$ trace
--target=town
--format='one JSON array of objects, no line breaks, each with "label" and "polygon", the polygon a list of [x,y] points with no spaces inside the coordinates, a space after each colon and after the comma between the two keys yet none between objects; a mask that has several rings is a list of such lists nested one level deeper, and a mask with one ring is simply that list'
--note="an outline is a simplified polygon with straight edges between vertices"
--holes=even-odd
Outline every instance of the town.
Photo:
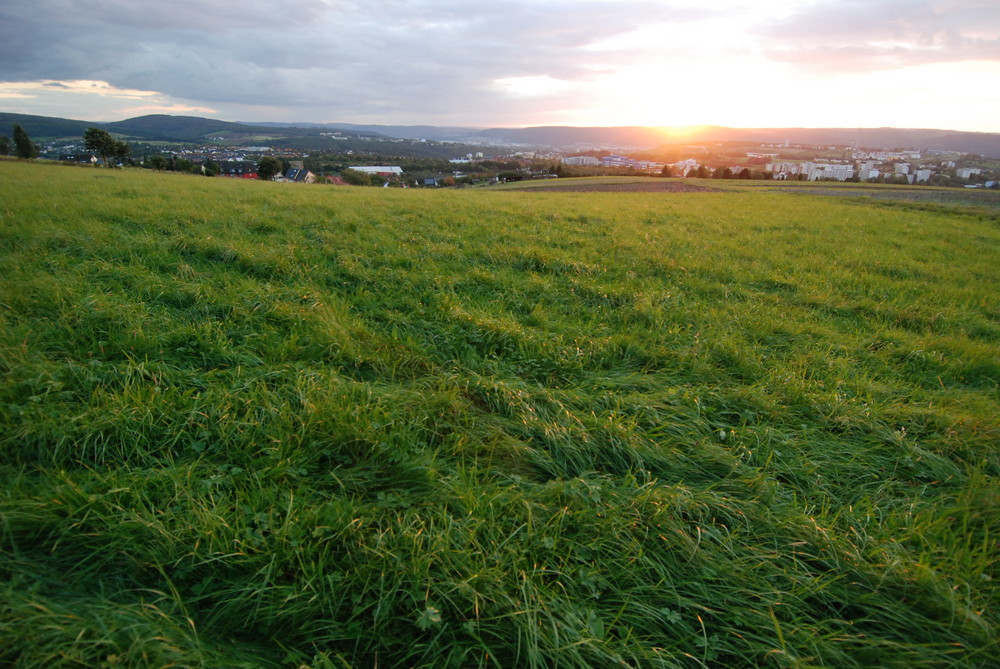
[{"label": "town", "polygon": [[[729,140],[694,144],[666,144],[656,147],[558,147],[470,137],[463,141],[440,141],[334,130],[301,134],[279,129],[210,133],[184,141],[99,130],[120,146],[116,155],[102,155],[84,139],[89,129],[79,137],[45,137],[28,152],[39,158],[79,164],[105,164],[211,176],[306,183],[392,187],[449,187],[480,186],[520,180],[615,175],[683,178],[839,182],[971,188],[1000,188],[1000,160],[959,150],[865,147],[859,145],[758,142]],[[7,136],[0,136],[0,154],[12,153],[13,146]]]}]

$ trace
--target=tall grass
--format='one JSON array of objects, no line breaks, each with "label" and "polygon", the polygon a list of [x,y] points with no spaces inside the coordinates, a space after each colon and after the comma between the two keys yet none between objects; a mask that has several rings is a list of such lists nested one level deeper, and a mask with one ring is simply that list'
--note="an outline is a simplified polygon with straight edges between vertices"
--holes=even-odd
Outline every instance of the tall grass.
[{"label": "tall grass", "polygon": [[0,162],[0,664],[12,666],[454,667],[988,667],[996,659],[1000,325],[996,296],[1000,231],[991,218],[944,206],[925,210],[781,193],[614,194],[340,189]]}]

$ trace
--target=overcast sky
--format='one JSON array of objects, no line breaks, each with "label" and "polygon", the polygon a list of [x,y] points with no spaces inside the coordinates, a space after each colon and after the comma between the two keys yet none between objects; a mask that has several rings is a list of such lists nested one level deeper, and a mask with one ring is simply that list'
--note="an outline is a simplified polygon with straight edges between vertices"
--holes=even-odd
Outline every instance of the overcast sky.
[{"label": "overcast sky", "polygon": [[724,125],[742,127],[913,127],[1000,132],[1000,0],[493,0],[237,0],[0,0],[0,110],[99,121],[117,120],[156,112],[244,121],[300,121],[481,126],[576,125]]}]

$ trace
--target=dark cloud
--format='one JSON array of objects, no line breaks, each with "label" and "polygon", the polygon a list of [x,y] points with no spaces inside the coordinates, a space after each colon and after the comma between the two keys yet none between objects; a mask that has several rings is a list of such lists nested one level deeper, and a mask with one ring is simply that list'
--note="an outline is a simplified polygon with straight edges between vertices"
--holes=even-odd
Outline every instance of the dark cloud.
[{"label": "dark cloud", "polygon": [[[375,0],[359,3],[330,0],[176,0],[170,3],[132,0],[39,0],[0,5],[0,81],[99,79],[118,87],[158,91],[178,98],[209,103],[325,108],[347,114],[455,107],[470,110],[501,103],[491,82],[501,78],[543,76],[573,81],[594,77],[595,69],[585,49],[599,40],[627,33],[655,21],[695,21],[713,14],[709,10],[675,9],[669,3],[593,0],[507,0],[490,4],[463,1]],[[608,67],[635,57],[625,53],[601,52],[602,65]]]}]

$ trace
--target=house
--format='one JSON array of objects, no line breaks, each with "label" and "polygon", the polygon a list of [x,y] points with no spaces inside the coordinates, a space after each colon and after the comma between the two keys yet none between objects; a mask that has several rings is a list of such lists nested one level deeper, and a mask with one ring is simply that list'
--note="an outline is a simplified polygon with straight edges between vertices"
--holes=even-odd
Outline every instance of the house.
[{"label": "house", "polygon": [[285,181],[300,183],[314,183],[316,179],[316,175],[310,171],[303,168],[291,167],[286,173],[284,177]]},{"label": "house", "polygon": [[255,164],[248,162],[228,162],[221,165],[220,170],[220,175],[225,177],[234,178],[257,179],[258,177]]}]

